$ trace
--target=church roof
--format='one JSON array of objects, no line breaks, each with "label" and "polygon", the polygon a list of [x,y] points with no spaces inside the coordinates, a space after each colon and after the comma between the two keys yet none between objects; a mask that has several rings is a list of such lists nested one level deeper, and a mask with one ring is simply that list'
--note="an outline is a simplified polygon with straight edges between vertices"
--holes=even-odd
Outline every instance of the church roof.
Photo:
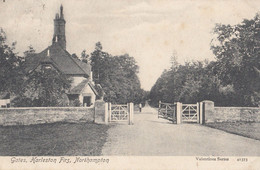
[{"label": "church roof", "polygon": [[37,68],[40,64],[49,63],[54,65],[56,69],[67,75],[90,75],[91,67],[90,65],[79,60],[73,57],[57,43],[55,43],[50,46],[41,52],[27,57],[25,63],[25,70],[28,72],[33,70]]}]

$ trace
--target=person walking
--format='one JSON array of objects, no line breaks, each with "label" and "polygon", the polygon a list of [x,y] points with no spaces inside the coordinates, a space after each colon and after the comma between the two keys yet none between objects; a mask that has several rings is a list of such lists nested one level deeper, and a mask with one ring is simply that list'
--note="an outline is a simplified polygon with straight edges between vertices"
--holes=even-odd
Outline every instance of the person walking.
[{"label": "person walking", "polygon": [[139,112],[143,111],[142,110],[142,104],[140,102],[139,107]]}]

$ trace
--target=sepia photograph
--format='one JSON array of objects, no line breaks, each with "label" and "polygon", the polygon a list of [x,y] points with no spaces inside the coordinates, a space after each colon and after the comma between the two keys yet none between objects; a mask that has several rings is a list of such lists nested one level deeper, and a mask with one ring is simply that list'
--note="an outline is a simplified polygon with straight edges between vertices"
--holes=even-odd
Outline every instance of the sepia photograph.
[{"label": "sepia photograph", "polygon": [[154,169],[260,169],[260,0],[251,0],[104,0],[0,0],[0,169]]}]

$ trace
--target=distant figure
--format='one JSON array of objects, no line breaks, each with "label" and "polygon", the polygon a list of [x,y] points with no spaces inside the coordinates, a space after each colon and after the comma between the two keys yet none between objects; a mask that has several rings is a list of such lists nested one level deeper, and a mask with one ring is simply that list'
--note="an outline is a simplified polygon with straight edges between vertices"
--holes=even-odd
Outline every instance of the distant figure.
[{"label": "distant figure", "polygon": [[142,104],[140,102],[139,107],[139,112],[143,111],[142,110]]}]

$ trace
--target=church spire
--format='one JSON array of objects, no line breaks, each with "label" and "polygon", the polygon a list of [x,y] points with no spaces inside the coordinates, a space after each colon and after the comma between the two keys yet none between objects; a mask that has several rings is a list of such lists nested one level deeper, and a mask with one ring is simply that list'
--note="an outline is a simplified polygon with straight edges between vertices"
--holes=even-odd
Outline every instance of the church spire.
[{"label": "church spire", "polygon": [[54,33],[52,41],[52,44],[56,43],[60,43],[59,44],[62,48],[66,50],[66,43],[65,26],[66,22],[64,18],[63,10],[63,6],[61,4],[60,9],[60,13],[61,14],[57,13],[54,20]]}]

